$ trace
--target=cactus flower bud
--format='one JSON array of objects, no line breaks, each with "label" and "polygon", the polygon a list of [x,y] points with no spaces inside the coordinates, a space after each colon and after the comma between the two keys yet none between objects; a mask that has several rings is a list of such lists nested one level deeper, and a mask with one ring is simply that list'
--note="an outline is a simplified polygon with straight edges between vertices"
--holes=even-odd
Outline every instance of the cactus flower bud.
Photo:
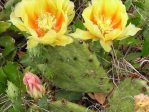
[{"label": "cactus flower bud", "polygon": [[42,84],[39,78],[39,77],[32,73],[28,72],[27,72],[24,77],[23,80],[23,81],[27,88],[27,91],[31,96],[32,97],[35,99],[39,99],[40,98],[45,94],[45,89]]}]

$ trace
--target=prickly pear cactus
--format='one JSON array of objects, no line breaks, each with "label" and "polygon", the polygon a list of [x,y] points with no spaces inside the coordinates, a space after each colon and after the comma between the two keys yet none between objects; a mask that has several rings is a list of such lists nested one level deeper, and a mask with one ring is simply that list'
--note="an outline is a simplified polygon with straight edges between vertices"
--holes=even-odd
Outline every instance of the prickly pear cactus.
[{"label": "prickly pear cactus", "polygon": [[54,112],[58,112],[56,111],[61,112],[94,112],[96,111],[92,111],[84,107],[77,105],[77,104],[66,101],[62,100],[64,101],[57,101],[51,104],[50,106],[50,110]]},{"label": "prickly pear cactus", "polygon": [[[134,79],[133,80],[128,78],[121,82],[121,84],[115,89],[113,94],[109,101],[109,103],[110,107],[105,111],[108,112],[134,112],[134,104],[135,106],[134,100],[134,96],[138,95],[142,92],[144,92],[144,94],[148,94],[149,96],[149,89],[146,82],[139,79],[140,80]],[[144,90],[146,91],[141,91]]]},{"label": "prickly pear cactus", "polygon": [[53,102],[48,103],[47,100],[48,99],[42,99],[38,102],[38,106],[36,105],[32,105],[27,112],[46,112],[44,111],[53,112],[96,112],[92,110],[91,110],[88,108],[84,107],[81,105],[70,102],[64,99]]},{"label": "prickly pear cactus", "polygon": [[[75,42],[72,44],[68,45],[65,47],[53,47],[49,46],[43,47],[40,46],[30,50],[29,52],[33,62],[31,62],[36,64],[43,73],[44,76],[50,80],[57,86],[64,89],[72,91],[83,92],[105,92],[109,91],[112,87],[111,88],[111,83],[109,83],[109,79],[106,73],[102,67],[101,67],[99,62],[95,54],[93,54],[88,50],[87,45],[83,44],[78,43],[80,42]],[[38,61],[40,60],[41,62]]]}]

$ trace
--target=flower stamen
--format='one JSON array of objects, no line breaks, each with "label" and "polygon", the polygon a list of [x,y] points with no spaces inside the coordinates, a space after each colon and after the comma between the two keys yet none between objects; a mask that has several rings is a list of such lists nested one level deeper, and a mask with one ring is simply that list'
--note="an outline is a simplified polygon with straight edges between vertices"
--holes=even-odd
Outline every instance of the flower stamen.
[{"label": "flower stamen", "polygon": [[38,23],[38,27],[44,31],[47,32],[47,31],[52,29],[52,27],[56,24],[56,20],[54,16],[51,16],[53,15],[47,12],[43,13],[39,16],[39,17],[37,21]]}]

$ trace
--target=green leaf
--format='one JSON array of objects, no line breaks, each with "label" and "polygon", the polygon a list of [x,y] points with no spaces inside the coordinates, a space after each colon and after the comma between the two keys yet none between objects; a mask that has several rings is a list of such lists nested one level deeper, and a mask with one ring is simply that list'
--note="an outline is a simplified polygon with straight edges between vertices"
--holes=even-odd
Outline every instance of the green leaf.
[{"label": "green leaf", "polygon": [[6,74],[4,72],[2,68],[0,68],[0,83],[6,84],[7,80]]},{"label": "green leaf", "polygon": [[143,56],[145,56],[149,55],[149,29],[146,29],[143,33],[144,39],[144,43],[142,53]]},{"label": "green leaf", "polygon": [[123,40],[122,40],[118,43],[121,45],[136,45],[141,44],[140,40],[135,38],[136,37],[130,37],[128,38],[127,38]]},{"label": "green leaf", "polygon": [[3,56],[8,60],[12,60],[14,57],[16,53],[16,49],[14,43],[15,45],[15,42],[13,38],[9,36],[3,36],[5,37],[0,37],[1,40],[0,43],[1,46],[5,48],[4,49],[2,53]]},{"label": "green leaf", "polygon": [[0,33],[2,33],[6,31],[11,25],[10,23],[6,22],[0,21]]},{"label": "green leaf", "polygon": [[3,69],[5,73],[7,76],[8,80],[15,84],[15,85],[19,86],[20,81],[19,77],[19,73],[17,64],[16,64],[12,62],[8,62],[6,66],[5,65]]},{"label": "green leaf", "polygon": [[144,10],[144,3],[141,1],[138,1],[134,2],[134,4],[135,5],[139,8]]},{"label": "green leaf", "polygon": [[0,21],[5,21],[10,19],[10,17],[11,9],[2,9],[4,10],[0,11]]},{"label": "green leaf", "polygon": [[5,93],[6,88],[7,88],[6,84],[4,84],[0,82],[0,93]]},{"label": "green leaf", "polygon": [[85,27],[82,21],[78,19],[75,23],[73,27],[73,31],[74,31],[78,28],[84,30],[85,30]]},{"label": "green leaf", "polygon": [[0,41],[1,39],[0,44],[0,45],[4,47],[13,46],[14,46],[15,41],[14,40],[12,37],[8,36],[2,36],[4,37],[0,37]]},{"label": "green leaf", "polygon": [[5,8],[10,8],[20,1],[22,0],[7,0],[9,1],[5,4]]},{"label": "green leaf", "polygon": [[133,15],[129,15],[129,18],[128,23],[131,23],[135,25],[136,26],[142,26],[144,24],[144,20],[140,14],[141,12],[140,13],[136,12],[135,11]]},{"label": "green leaf", "polygon": [[4,69],[0,68],[0,93],[4,93],[7,86],[6,83],[7,85],[7,79],[6,75],[3,70]]},{"label": "green leaf", "polygon": [[126,0],[124,4],[125,4],[127,10],[129,10],[130,6],[131,8],[132,0]]},{"label": "green leaf", "polygon": [[128,61],[133,61],[140,57],[141,57],[141,53],[139,52],[133,52],[129,54],[128,54],[126,58]]},{"label": "green leaf", "polygon": [[5,59],[3,55],[2,54],[1,52],[0,54],[0,67],[4,65],[5,63]]}]

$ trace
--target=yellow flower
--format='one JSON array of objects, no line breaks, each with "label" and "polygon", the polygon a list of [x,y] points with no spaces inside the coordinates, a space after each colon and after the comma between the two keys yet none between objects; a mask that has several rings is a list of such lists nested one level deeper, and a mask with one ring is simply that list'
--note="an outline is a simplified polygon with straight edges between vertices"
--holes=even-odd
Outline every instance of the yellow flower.
[{"label": "yellow flower", "polygon": [[66,35],[67,29],[68,26],[73,19],[73,18],[75,14],[74,9],[74,3],[69,0],[23,0],[17,4],[10,16],[10,19],[13,24],[22,31],[23,31],[27,32],[30,36],[28,38],[28,48],[30,48],[34,47],[39,43],[55,46],[55,45],[64,46],[67,44],[71,43],[72,41],[71,37],[70,37]]},{"label": "yellow flower", "polygon": [[84,40],[92,39],[93,40],[99,40],[101,44],[101,45],[108,53],[111,49],[111,45],[113,40],[121,40],[126,38],[126,37],[135,35],[140,29],[141,28],[137,28],[133,25],[130,23],[127,27],[126,25],[128,20],[128,16],[126,12],[126,8],[125,7],[120,0],[92,0],[92,4],[84,10],[82,15],[84,19],[85,23],[84,24],[87,29],[87,31],[82,31],[84,30],[77,29],[75,33],[72,34],[72,36],[76,38],[80,38]]}]

